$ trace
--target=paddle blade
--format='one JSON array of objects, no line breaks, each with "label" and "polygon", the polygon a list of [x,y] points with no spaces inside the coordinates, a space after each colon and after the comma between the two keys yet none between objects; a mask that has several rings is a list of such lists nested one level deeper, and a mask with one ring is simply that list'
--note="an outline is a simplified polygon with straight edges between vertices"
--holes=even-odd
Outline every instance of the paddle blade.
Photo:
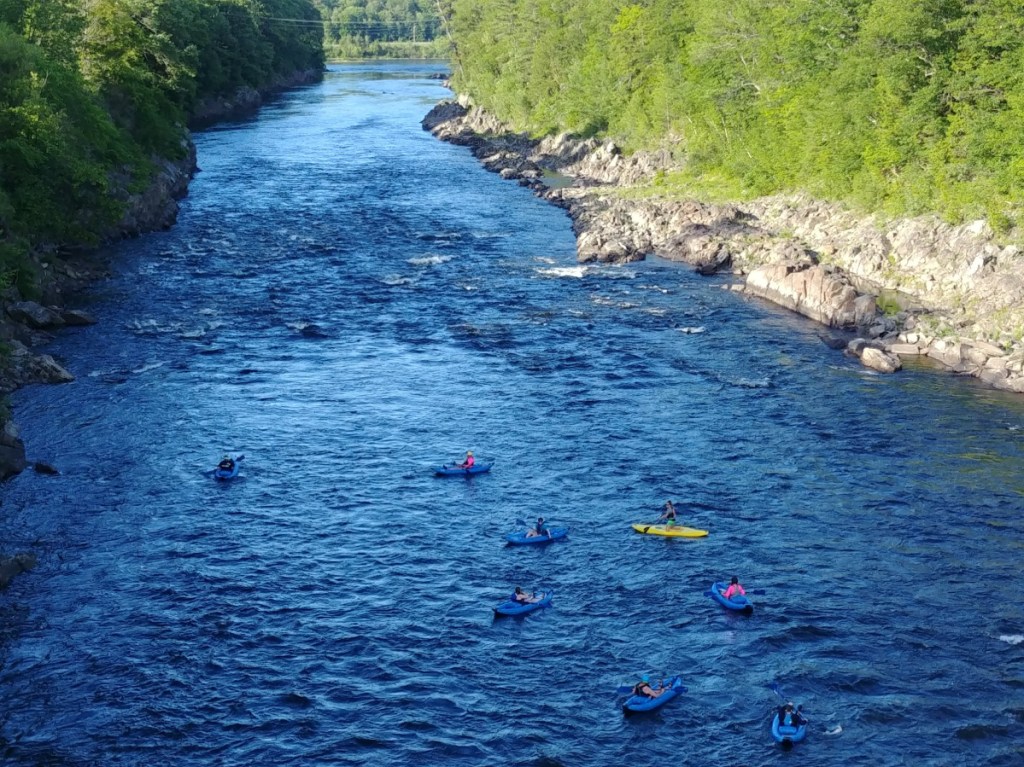
[{"label": "paddle blade", "polygon": [[628,694],[632,692],[634,688],[632,685],[622,685],[617,688],[617,692],[620,694]]}]

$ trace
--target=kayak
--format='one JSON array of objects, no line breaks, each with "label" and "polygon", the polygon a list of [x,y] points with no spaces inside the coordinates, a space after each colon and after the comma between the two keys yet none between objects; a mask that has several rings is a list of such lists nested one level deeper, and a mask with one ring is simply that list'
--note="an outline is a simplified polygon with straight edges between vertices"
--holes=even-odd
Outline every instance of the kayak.
[{"label": "kayak", "polygon": [[687,692],[687,688],[683,685],[680,677],[676,676],[666,680],[664,685],[670,689],[655,698],[639,695],[634,695],[628,698],[623,704],[623,711],[627,714],[655,710],[680,694]]},{"label": "kayak", "polygon": [[728,609],[747,614],[753,614],[754,606],[747,596],[737,595],[727,600],[722,594],[728,588],[728,584],[721,582],[714,582],[708,594],[717,602]]},{"label": "kayak", "polygon": [[556,528],[548,528],[550,535],[541,535],[529,536],[524,532],[517,532],[506,534],[506,540],[511,544],[519,545],[534,544],[541,544],[565,538],[568,532],[568,528]]},{"label": "kayak", "polygon": [[239,460],[234,462],[233,468],[229,470],[225,470],[218,467],[214,471],[213,476],[219,480],[229,480],[234,478],[238,475],[240,468]]},{"label": "kayak", "polygon": [[668,537],[680,537],[693,538],[704,537],[708,535],[708,531],[677,525],[664,525],[654,524],[636,523],[631,525],[635,531],[643,534],[656,535]]},{"label": "kayak", "polygon": [[469,468],[460,468],[453,466],[444,465],[439,467],[434,468],[434,472],[435,476],[468,476],[476,474],[488,472],[491,468],[493,464],[476,464]]},{"label": "kayak", "polygon": [[519,602],[512,597],[493,608],[496,616],[516,616],[525,614],[541,608],[550,606],[553,595],[553,590],[542,594],[542,598],[538,601],[525,603]]},{"label": "kayak", "polygon": [[780,724],[779,714],[777,713],[773,716],[772,727],[772,735],[776,742],[784,744],[788,744],[800,742],[806,737],[807,727],[806,723],[798,726],[786,725]]}]

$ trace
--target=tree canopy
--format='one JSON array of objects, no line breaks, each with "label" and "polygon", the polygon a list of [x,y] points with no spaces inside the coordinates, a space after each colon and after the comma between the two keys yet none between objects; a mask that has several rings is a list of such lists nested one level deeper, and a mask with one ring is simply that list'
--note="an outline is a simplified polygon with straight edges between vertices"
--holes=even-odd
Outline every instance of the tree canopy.
[{"label": "tree canopy", "polygon": [[114,178],[130,174],[136,185],[145,183],[151,171],[151,157],[178,157],[183,150],[184,125],[196,105],[205,97],[226,94],[243,85],[261,88],[294,71],[323,68],[322,31],[318,10],[307,0],[0,0],[0,286],[22,277],[27,249],[39,244],[90,244],[121,215],[120,206],[110,194]]},{"label": "tree canopy", "polygon": [[670,144],[687,162],[688,185],[721,184],[736,193],[750,196],[802,189],[829,199],[842,199],[896,215],[936,211],[953,220],[985,216],[999,230],[1020,224],[1024,199],[1024,18],[1024,0],[732,0],[723,4],[694,0],[452,0],[451,24],[458,52],[454,86],[503,119],[539,135],[559,131],[612,137],[631,148]]},{"label": "tree canopy", "polygon": [[324,44],[328,55],[335,58],[392,57],[448,57],[448,47],[442,31],[436,0],[312,0],[321,12],[325,23]]}]

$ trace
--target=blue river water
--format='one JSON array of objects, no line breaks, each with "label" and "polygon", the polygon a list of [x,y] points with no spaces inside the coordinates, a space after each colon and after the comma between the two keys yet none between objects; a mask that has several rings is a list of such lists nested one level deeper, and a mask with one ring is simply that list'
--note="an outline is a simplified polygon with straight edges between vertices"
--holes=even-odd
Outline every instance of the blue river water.
[{"label": "blue river water", "polygon": [[[27,766],[516,765],[1018,765],[1024,762],[1024,400],[921,365],[885,378],[823,346],[816,325],[657,258],[623,267],[577,265],[566,213],[480,167],[466,149],[438,142],[419,121],[447,92],[431,77],[440,64],[333,65],[323,83],[286,93],[252,117],[197,134],[200,169],[174,229],[120,244],[113,251],[114,274],[80,298],[99,324],[64,332],[48,347],[78,378],[72,385],[29,387],[12,398],[30,457],[57,465],[57,478],[27,472],[2,487],[0,552],[35,551],[40,564],[0,594],[0,763]],[[653,714],[625,718],[617,688],[643,674],[681,674],[690,691]],[[787,753],[770,738],[773,686],[806,709],[811,735]],[[653,520],[672,497],[684,523],[711,531],[703,540],[671,540],[635,534],[629,523]],[[556,590],[552,607],[519,619],[494,619],[492,609],[515,585]],[[571,529],[567,540],[540,547],[506,547],[502,536],[540,515]],[[736,574],[758,605],[751,617],[728,614],[704,595],[711,582]],[[469,450],[495,469],[474,479],[435,479],[429,468]],[[217,484],[207,473],[224,453],[245,454],[239,479]]]}]

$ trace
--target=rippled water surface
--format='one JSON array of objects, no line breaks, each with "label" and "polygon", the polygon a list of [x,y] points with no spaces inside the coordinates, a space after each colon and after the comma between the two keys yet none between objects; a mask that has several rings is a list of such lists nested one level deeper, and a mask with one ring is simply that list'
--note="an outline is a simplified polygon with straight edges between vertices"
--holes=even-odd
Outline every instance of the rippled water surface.
[{"label": "rippled water surface", "polygon": [[[32,458],[54,462],[62,476],[21,475],[2,488],[0,551],[37,551],[39,566],[0,595],[0,762],[14,766],[493,765],[687,764],[692,765],[1017,765],[1024,762],[1024,521],[1024,402],[922,367],[881,378],[822,345],[815,325],[658,260],[621,267],[579,267],[566,214],[481,168],[466,149],[435,141],[418,122],[445,93],[424,63],[333,67],[324,83],[287,94],[249,119],[197,135],[201,169],[175,229],[119,245],[113,275],[82,299],[100,324],[64,332],[49,348],[76,374],[75,384],[21,390],[13,403]],[[616,688],[644,672],[683,675],[690,691],[653,715],[624,718]],[[811,735],[787,754],[769,736],[774,682],[811,715]],[[711,531],[705,540],[668,540],[634,534],[628,523],[653,519],[667,497],[679,501],[685,522]],[[553,607],[521,619],[493,620],[491,608],[515,586],[555,588]],[[569,540],[538,548],[505,547],[502,535],[539,514],[571,528]],[[712,581],[734,574],[756,593],[753,617],[728,615],[702,594]],[[472,479],[433,479],[429,468],[470,448],[495,470]],[[217,484],[206,473],[225,452],[245,455],[239,480]]]}]

